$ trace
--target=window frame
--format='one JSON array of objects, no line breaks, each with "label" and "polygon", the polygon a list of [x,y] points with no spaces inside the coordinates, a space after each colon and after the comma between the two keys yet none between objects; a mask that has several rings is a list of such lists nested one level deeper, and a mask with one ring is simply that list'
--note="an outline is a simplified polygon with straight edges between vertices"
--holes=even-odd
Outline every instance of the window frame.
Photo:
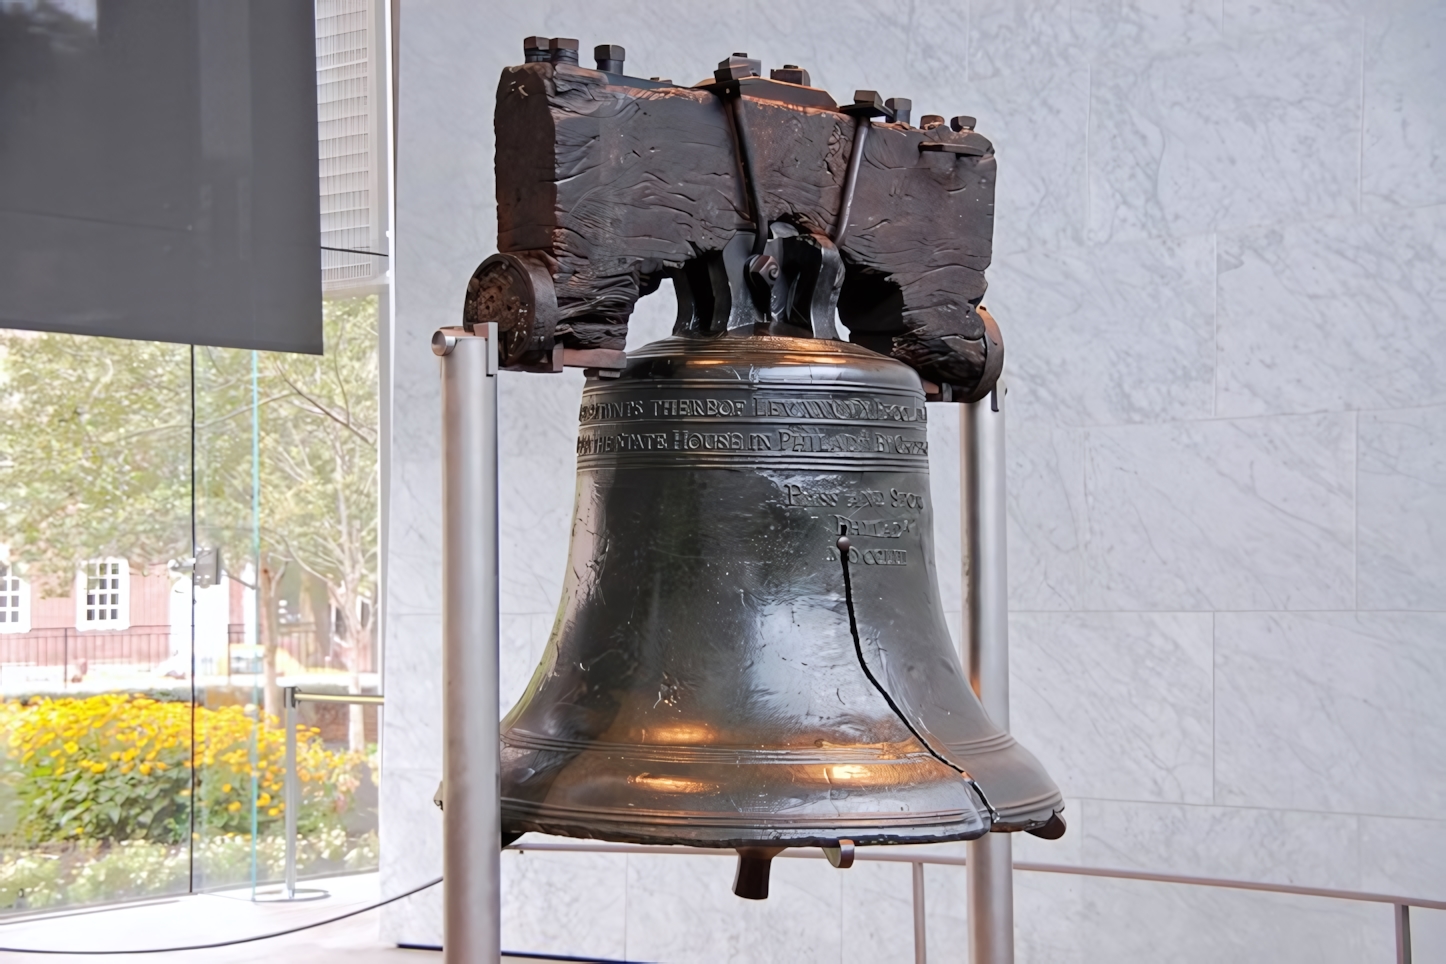
[{"label": "window frame", "polygon": [[[75,617],[76,630],[83,632],[127,630],[130,626],[130,568],[126,559],[119,557],[107,557],[89,560],[77,571],[75,595],[76,606]],[[92,595],[109,595],[114,597],[110,602],[97,604]],[[93,579],[102,580],[111,584],[104,587],[92,587],[89,582]],[[111,611],[114,615],[97,619],[94,614],[96,610]],[[109,571],[92,573],[92,567],[106,567]]]}]

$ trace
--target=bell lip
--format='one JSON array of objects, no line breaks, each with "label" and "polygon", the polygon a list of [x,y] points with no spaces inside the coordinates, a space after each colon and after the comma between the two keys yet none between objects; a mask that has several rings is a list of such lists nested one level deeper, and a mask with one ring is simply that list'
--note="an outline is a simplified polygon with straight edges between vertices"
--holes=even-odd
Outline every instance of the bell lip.
[{"label": "bell lip", "polygon": [[744,836],[709,835],[694,828],[685,828],[692,832],[660,833],[660,828],[640,824],[628,825],[581,824],[531,819],[509,819],[504,809],[503,832],[508,835],[532,832],[555,836],[653,846],[682,846],[727,849],[758,847],[780,847],[817,848],[838,846],[840,838],[851,840],[855,846],[898,846],[978,840],[990,831],[987,822],[949,832],[909,832],[903,828],[893,832],[862,833],[852,828],[838,828],[832,831],[792,835],[777,833],[765,836],[755,833]]}]

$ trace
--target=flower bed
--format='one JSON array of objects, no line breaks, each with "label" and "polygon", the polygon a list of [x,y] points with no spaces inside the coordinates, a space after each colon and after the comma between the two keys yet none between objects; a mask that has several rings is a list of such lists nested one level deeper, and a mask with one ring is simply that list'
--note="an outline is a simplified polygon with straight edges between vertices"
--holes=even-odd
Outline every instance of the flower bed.
[{"label": "flower bed", "polygon": [[[81,698],[37,698],[0,704],[4,755],[0,759],[0,789],[13,816],[1,837],[0,909],[53,904],[66,890],[65,903],[166,892],[186,885],[192,843],[197,871],[208,886],[250,880],[252,833],[256,834],[258,877],[276,876],[283,853],[285,734],[273,720],[263,727],[246,706],[207,707],[131,694],[106,694]],[[346,818],[369,761],[364,753],[327,749],[316,728],[298,727],[297,753],[300,799],[297,813],[303,860],[323,859],[330,869],[357,869],[375,847],[347,835]]]}]

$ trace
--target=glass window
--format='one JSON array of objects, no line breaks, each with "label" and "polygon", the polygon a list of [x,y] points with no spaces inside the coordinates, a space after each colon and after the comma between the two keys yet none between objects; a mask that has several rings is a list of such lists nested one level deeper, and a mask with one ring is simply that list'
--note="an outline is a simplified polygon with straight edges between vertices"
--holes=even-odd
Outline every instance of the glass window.
[{"label": "glass window", "polygon": [[122,630],[130,627],[130,572],[126,559],[108,558],[85,563],[77,576],[76,609],[76,627],[80,630]]},{"label": "glass window", "polygon": [[0,634],[28,633],[30,629],[30,588],[27,581],[19,577],[8,563],[0,562]]}]

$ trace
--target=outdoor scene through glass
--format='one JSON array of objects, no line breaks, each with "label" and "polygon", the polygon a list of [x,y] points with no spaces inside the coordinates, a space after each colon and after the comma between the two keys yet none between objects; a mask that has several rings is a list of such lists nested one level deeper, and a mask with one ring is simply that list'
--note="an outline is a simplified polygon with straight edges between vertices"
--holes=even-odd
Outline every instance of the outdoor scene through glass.
[{"label": "outdoor scene through glass", "polygon": [[0,330],[0,871],[0,913],[201,890],[263,891],[283,877],[285,808],[297,807],[299,873],[304,877],[371,869],[377,866],[378,715],[375,707],[306,703],[298,709],[298,800],[286,800],[282,687],[333,693],[377,693],[378,374],[377,299],[374,295],[325,302],[325,355],[298,355]]}]

